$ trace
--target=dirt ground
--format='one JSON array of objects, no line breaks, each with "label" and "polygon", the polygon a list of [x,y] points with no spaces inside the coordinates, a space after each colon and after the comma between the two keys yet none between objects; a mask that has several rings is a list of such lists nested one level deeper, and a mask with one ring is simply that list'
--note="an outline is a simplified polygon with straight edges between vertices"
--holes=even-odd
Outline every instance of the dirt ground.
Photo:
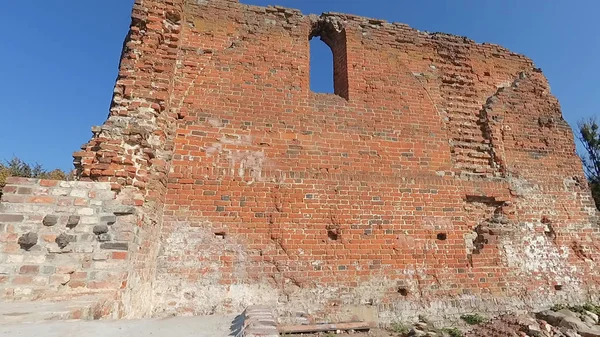
[{"label": "dirt ground", "polygon": [[351,332],[341,331],[339,334],[335,332],[321,333],[305,334],[301,334],[285,335],[283,336],[296,337],[334,337],[338,336],[349,337],[396,337],[401,336],[400,334],[391,332],[385,330],[379,329],[372,329],[367,332]]}]

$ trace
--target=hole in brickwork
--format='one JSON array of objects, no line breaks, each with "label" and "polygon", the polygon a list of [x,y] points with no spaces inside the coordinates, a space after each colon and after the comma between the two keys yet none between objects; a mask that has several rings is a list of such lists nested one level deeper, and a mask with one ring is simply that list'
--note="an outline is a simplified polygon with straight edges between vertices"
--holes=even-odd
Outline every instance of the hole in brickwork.
[{"label": "hole in brickwork", "polygon": [[473,254],[480,254],[486,244],[488,244],[488,239],[484,235],[489,234],[489,230],[484,227],[485,226],[479,225],[474,229],[474,231],[477,235],[473,242],[474,247],[473,252]]},{"label": "hole in brickwork", "polygon": [[327,234],[329,239],[332,240],[336,241],[338,240],[340,235],[339,234],[335,229],[328,229]]},{"label": "hole in brickwork", "polygon": [[546,224],[547,228],[547,230],[545,230],[545,235],[552,240],[556,239],[556,233],[554,229],[551,224]]},{"label": "hole in brickwork", "polygon": [[546,237],[553,241],[555,241],[557,235],[552,225],[552,221],[546,216],[542,216],[541,220],[539,221],[545,226],[545,230],[544,232],[546,236]]},{"label": "hole in brickwork", "polygon": [[[329,93],[333,93],[348,100],[348,73],[346,43],[346,32],[339,24],[325,19],[321,19],[313,25],[313,29],[309,37],[310,57],[310,87],[313,92]],[[318,36],[323,43],[314,38]],[[330,79],[333,74],[333,81]]]},{"label": "hole in brickwork", "polygon": [[405,287],[401,287],[397,289],[397,291],[400,295],[404,297],[408,296],[408,291]]},{"label": "hole in brickwork", "polygon": [[559,284],[558,284],[554,286],[554,289],[557,291],[561,291],[563,288],[563,286]]},{"label": "hole in brickwork", "polygon": [[180,22],[181,18],[181,17],[180,13],[168,12],[166,14],[166,19],[172,23],[173,24],[177,24]]},{"label": "hole in brickwork", "polygon": [[226,233],[221,231],[219,232],[215,232],[214,234],[216,238],[221,239],[225,239],[226,237]]},{"label": "hole in brickwork", "polygon": [[327,234],[329,239],[335,241],[340,240],[341,238],[341,228],[338,223],[335,223],[335,219],[332,219],[332,224],[327,225],[326,230],[327,228]]},{"label": "hole in brickwork", "polygon": [[437,236],[437,240],[441,240],[442,241],[447,240],[447,234],[445,233],[438,233]]}]

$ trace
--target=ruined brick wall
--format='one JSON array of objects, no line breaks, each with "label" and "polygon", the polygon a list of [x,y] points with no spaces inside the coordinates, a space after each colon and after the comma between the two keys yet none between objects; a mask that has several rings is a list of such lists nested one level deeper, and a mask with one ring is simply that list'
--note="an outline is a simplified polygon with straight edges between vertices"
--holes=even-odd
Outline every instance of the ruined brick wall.
[{"label": "ruined brick wall", "polygon": [[[171,108],[174,75],[179,51],[179,35],[183,0],[137,0],[134,5],[130,30],[124,44],[118,77],[108,118],[103,125],[92,128],[93,138],[73,155],[79,182],[61,182],[56,184],[92,190],[106,190],[103,196],[113,195],[110,202],[131,208],[133,214],[127,217],[126,231],[116,237],[117,243],[105,242],[108,234],[92,235],[94,226],[87,226],[84,234],[68,233],[70,239],[76,240],[86,247],[84,251],[75,250],[76,254],[56,255],[54,243],[37,244],[34,248],[37,255],[67,257],[77,267],[72,272],[81,277],[75,282],[68,282],[64,289],[77,288],[78,292],[93,292],[99,287],[105,290],[116,303],[112,314],[117,317],[146,317],[152,311],[152,285],[156,272],[156,259],[159,246],[160,228],[165,195],[167,174],[170,168],[176,117]],[[2,207],[20,212],[17,218],[23,217],[28,223],[18,228],[21,232],[27,230],[34,234],[45,233],[49,230],[38,221],[42,215],[38,204],[21,206],[11,193],[12,186],[7,185]],[[104,266],[103,274],[115,273],[109,285],[96,281],[96,266],[105,263],[92,258],[109,246],[122,251],[108,255],[123,261]],[[34,299],[56,299],[54,285],[45,287],[41,280],[36,289],[22,290],[34,294]],[[76,198],[59,205],[49,200],[42,212],[79,212],[68,203],[84,202]],[[8,289],[15,286],[11,283],[20,267],[16,265],[7,270]],[[15,233],[24,234],[16,231],[7,236],[7,249],[16,249]],[[101,202],[89,206],[93,215],[104,214]],[[7,293],[7,299],[24,300],[28,298],[19,294]],[[61,223],[52,233],[58,235],[65,231],[65,224]],[[53,189],[40,192],[38,188],[33,188],[34,193],[59,193]],[[14,254],[27,257],[30,251],[15,251]],[[90,202],[98,202],[90,195]],[[95,296],[100,301],[104,296]],[[63,206],[70,206],[66,211]]]},{"label": "ruined brick wall", "polygon": [[[353,316],[384,321],[407,319],[419,313],[435,316],[478,310],[526,309],[564,300],[583,301],[597,294],[599,278],[598,217],[575,152],[573,136],[543,75],[528,58],[491,44],[477,44],[463,37],[419,32],[405,25],[342,14],[305,15],[293,9],[247,6],[232,0],[138,0],[134,6],[131,31],[126,41],[110,114],[104,126],[93,128],[94,137],[74,156],[80,179],[110,184],[116,201],[135,208],[128,245],[126,285],[116,290],[121,317],[205,314],[240,310],[250,304],[274,304],[282,317],[301,310],[316,318],[341,319]],[[309,91],[309,38],[321,38],[333,51],[335,94],[317,94]],[[12,235],[9,247],[16,248]]]},{"label": "ruined brick wall", "polygon": [[118,195],[134,201],[139,219],[130,247],[132,268],[128,276],[127,287],[121,293],[124,314],[128,317],[144,317],[151,313],[152,283],[155,277],[156,263],[162,213],[166,191],[166,179],[172,152],[176,115],[172,109],[175,70],[178,60],[180,23],[182,16],[182,0],[137,0],[134,5],[130,31],[125,41],[112,103],[107,121],[101,126],[93,128],[93,138],[74,154],[74,162],[81,180],[109,182]]},{"label": "ruined brick wall", "polygon": [[[292,9],[252,7],[230,1],[187,2],[180,35],[179,64],[174,75],[173,108],[178,118],[164,211],[162,239],[155,290],[155,314],[203,314],[238,309],[248,303],[266,302],[276,304],[282,313],[304,310],[315,316],[340,317],[358,312],[376,312],[380,320],[391,320],[416,313],[459,312],[473,306],[492,312],[507,304],[514,308],[543,305],[562,299],[583,300],[597,287],[598,229],[596,216],[574,148],[573,136],[543,75],[528,58],[494,45],[478,44],[463,37],[419,32],[404,25],[336,13],[310,17]],[[314,94],[309,87],[309,40],[319,37],[333,49],[335,94]]]}]

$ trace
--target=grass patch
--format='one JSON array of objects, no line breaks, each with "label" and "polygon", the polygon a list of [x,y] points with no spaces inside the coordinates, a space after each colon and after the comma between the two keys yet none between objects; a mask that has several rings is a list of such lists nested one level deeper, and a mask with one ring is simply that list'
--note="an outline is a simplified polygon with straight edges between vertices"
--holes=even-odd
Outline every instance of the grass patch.
[{"label": "grass patch", "polygon": [[586,311],[588,311],[600,316],[600,306],[589,303],[587,303],[582,305],[568,306],[564,304],[556,304],[551,307],[552,312],[553,311],[558,311],[563,309],[567,309],[573,312],[579,313],[582,314]]},{"label": "grass patch", "polygon": [[484,316],[477,314],[464,314],[466,315],[462,315],[460,318],[468,324],[471,325],[476,325],[484,322],[487,320]]},{"label": "grass patch", "polygon": [[447,333],[449,336],[454,337],[463,337],[463,335],[462,331],[457,328],[453,327],[455,328],[445,328],[441,329],[441,331]]},{"label": "grass patch", "polygon": [[402,323],[397,322],[393,322],[390,326],[391,331],[404,335],[409,333],[410,329],[408,326]]}]

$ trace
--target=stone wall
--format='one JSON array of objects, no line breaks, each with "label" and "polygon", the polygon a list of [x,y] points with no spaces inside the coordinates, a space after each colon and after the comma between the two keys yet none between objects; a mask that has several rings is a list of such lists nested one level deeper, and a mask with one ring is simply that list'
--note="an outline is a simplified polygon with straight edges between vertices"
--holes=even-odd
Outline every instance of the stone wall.
[{"label": "stone wall", "polygon": [[[205,314],[238,311],[251,304],[273,304],[284,319],[299,311],[318,319],[345,319],[355,317],[388,321],[409,319],[419,313],[439,317],[468,311],[493,312],[543,307],[558,301],[582,302],[596,296],[600,279],[599,219],[576,154],[572,132],[562,117],[559,104],[551,94],[547,80],[528,58],[492,44],[477,44],[465,37],[419,32],[405,25],[337,13],[307,16],[292,8],[247,6],[232,0],[140,0],[134,5],[131,31],[126,41],[109,117],[103,126],[93,128],[94,137],[74,155],[79,179],[96,183],[60,183],[78,190],[81,185],[115,194],[114,202],[135,207],[135,214],[126,218],[131,235],[111,245],[127,244],[128,252],[113,252],[108,261],[93,261],[89,268],[111,262],[110,273],[128,272],[106,289],[117,294],[118,316],[131,317]],[[5,192],[8,226],[20,229],[17,235],[7,231],[5,247],[14,258],[50,254],[56,242],[41,243],[25,252],[17,242],[27,232],[69,233],[83,229],[70,254],[87,268],[86,255],[105,252],[106,243],[92,231],[98,223],[66,230],[67,214],[59,216],[55,226],[45,227],[42,219],[62,208],[51,203],[43,210],[19,208],[19,181],[13,180]],[[310,38],[321,38],[333,51],[335,94],[312,93],[309,86]],[[17,297],[13,283],[28,262],[15,262],[5,276],[9,298],[20,299],[45,289],[25,286]],[[79,253],[80,241],[97,250]],[[98,205],[91,217],[110,211]]]},{"label": "stone wall", "polygon": [[100,302],[104,300],[112,303],[110,309],[117,315],[119,290],[124,289],[127,283],[130,257],[130,244],[134,241],[137,219],[134,206],[116,198],[115,192],[111,191],[109,183],[40,180],[21,178],[9,178],[3,192],[0,211],[0,257],[2,264],[0,271],[0,294],[4,301],[17,300],[63,300],[85,295],[92,295]]}]

